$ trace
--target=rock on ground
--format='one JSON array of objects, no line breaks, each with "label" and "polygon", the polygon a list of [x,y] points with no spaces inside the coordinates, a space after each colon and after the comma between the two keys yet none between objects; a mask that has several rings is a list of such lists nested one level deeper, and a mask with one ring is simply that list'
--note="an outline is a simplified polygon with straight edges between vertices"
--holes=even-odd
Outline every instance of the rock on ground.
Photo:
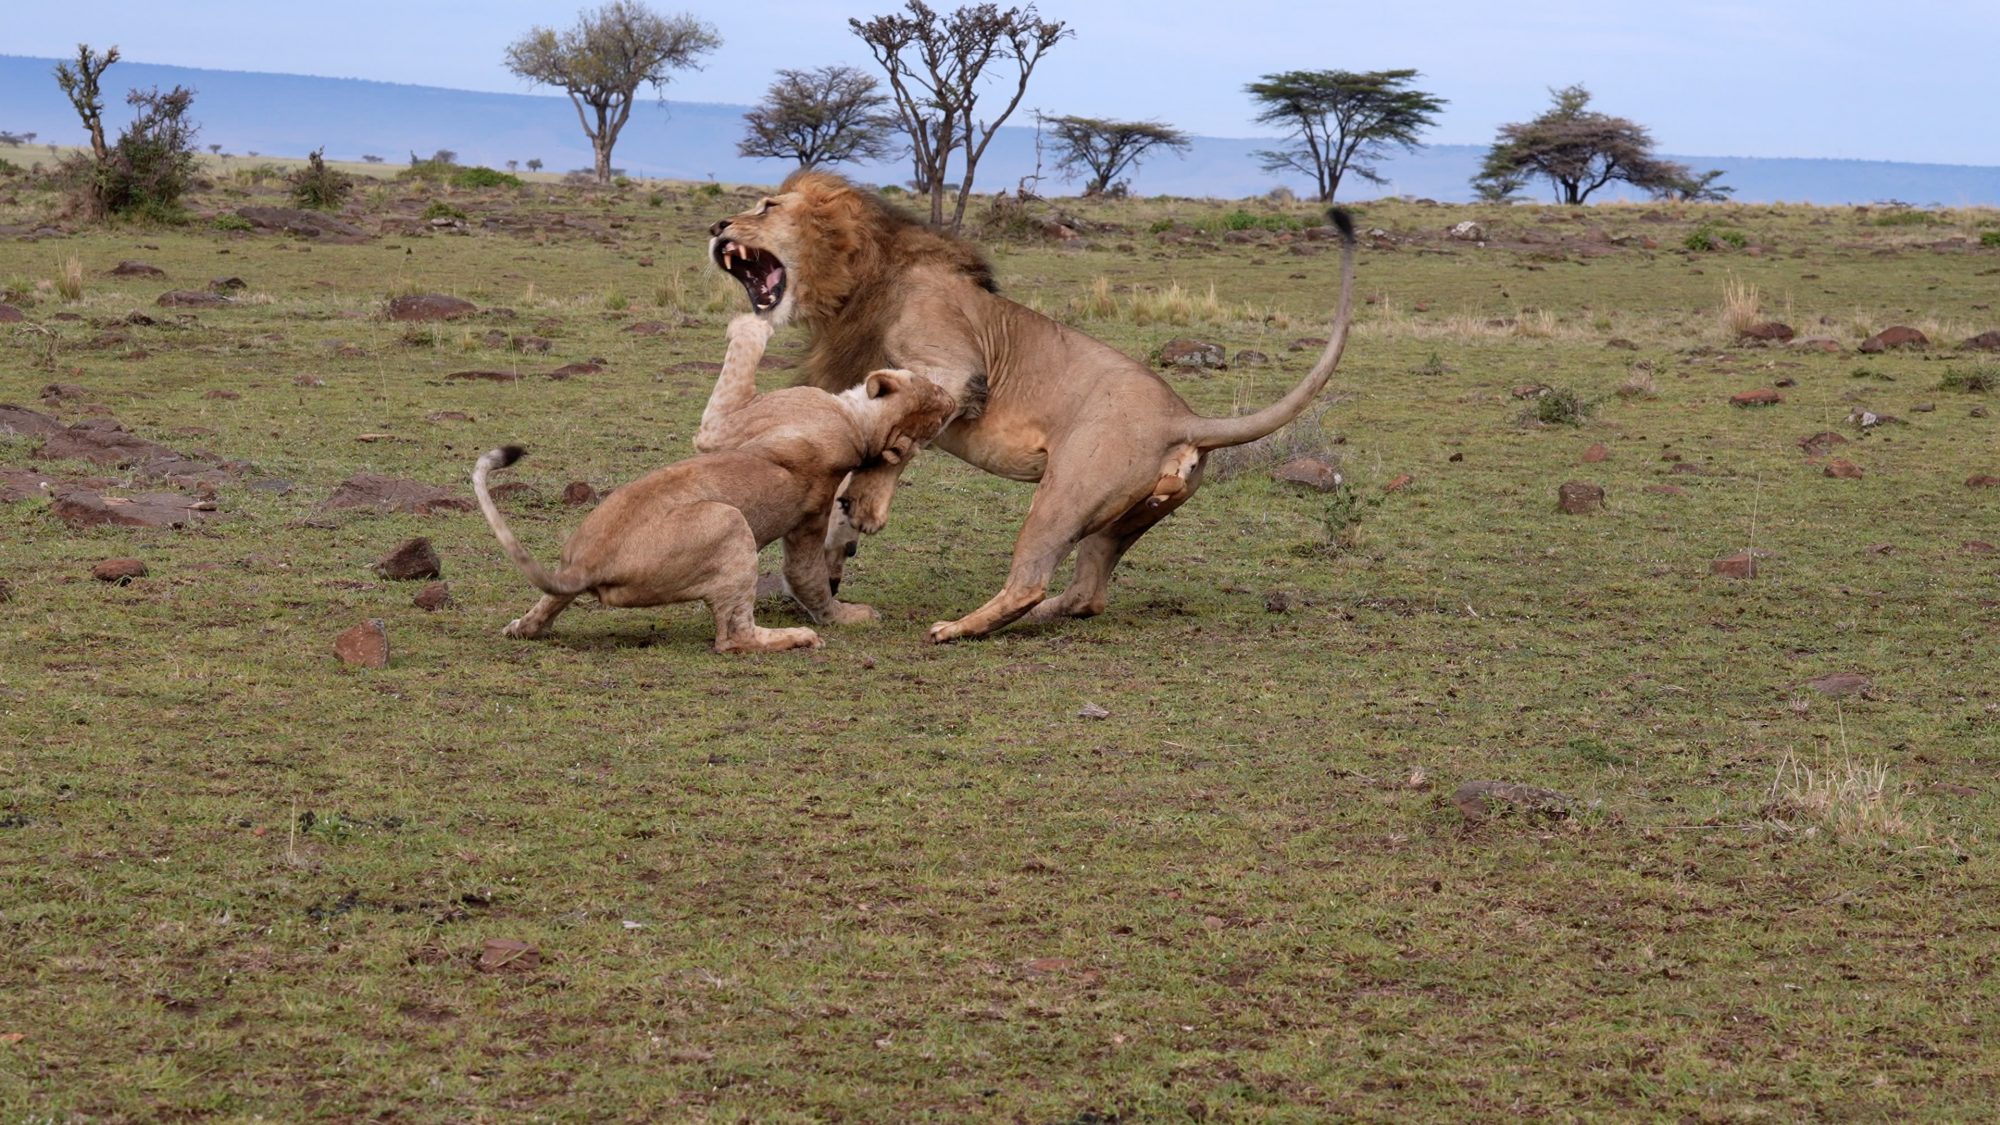
[{"label": "rock on ground", "polygon": [[347,666],[379,669],[387,666],[389,659],[389,647],[385,624],[381,619],[368,619],[339,635],[334,642],[335,656]]},{"label": "rock on ground", "polygon": [[393,580],[437,579],[441,577],[441,561],[429,539],[421,536],[408,539],[376,563],[375,570],[382,577]]},{"label": "rock on ground", "polygon": [[473,500],[445,489],[411,480],[389,477],[367,472],[357,472],[341,484],[320,506],[323,511],[350,508],[370,508],[383,512],[399,512],[415,514],[431,514],[442,511],[472,511],[477,506]]}]

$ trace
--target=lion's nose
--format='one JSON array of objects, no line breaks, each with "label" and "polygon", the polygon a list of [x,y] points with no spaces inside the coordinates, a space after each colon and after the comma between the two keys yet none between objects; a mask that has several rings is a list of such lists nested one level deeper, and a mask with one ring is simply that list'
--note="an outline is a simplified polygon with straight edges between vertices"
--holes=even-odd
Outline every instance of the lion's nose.
[{"label": "lion's nose", "polygon": [[715,223],[709,228],[709,232],[712,237],[720,236],[730,225],[730,220],[724,219]]}]

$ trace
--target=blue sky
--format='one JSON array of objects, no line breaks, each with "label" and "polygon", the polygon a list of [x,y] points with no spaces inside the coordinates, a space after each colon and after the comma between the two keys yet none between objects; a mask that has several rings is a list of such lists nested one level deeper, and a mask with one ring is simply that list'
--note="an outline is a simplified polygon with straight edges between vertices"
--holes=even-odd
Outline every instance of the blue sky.
[{"label": "blue sky", "polygon": [[[1596,107],[1649,125],[1662,151],[1724,155],[1801,156],[2000,165],[2000,68],[1992,60],[2000,35],[2000,0],[1920,0],[1894,5],[1827,0],[1553,3],[1531,0],[1503,5],[1457,0],[1341,5],[1272,0],[1196,3],[1183,0],[1049,0],[1042,15],[1068,21],[1078,34],[1044,59],[1023,106],[1057,113],[1159,119],[1204,136],[1258,136],[1242,86],[1264,73],[1288,69],[1413,67],[1424,73],[1419,85],[1451,101],[1428,141],[1488,144],[1498,124],[1530,118],[1546,104],[1548,87],[1581,81],[1594,92]],[[201,67],[311,74],[510,92],[531,91],[500,64],[506,44],[534,24],[567,26],[585,4],[499,0],[244,6],[240,0],[82,0],[61,5],[22,1],[0,23],[0,54],[63,56],[79,41],[119,46],[130,60]],[[715,25],[724,42],[701,72],[685,72],[667,91],[669,100],[752,103],[778,69],[843,63],[873,67],[845,18],[891,12],[897,0],[834,4],[773,0],[727,3],[656,3],[661,12],[690,12]]]}]

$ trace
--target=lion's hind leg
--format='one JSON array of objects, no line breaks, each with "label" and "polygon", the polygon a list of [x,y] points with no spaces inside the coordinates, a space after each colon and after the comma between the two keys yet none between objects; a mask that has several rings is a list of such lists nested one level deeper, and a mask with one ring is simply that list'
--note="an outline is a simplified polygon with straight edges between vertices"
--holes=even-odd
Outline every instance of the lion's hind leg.
[{"label": "lion's hind leg", "polygon": [[1201,484],[1203,464],[1198,461],[1173,478],[1177,482],[1170,493],[1163,496],[1159,485],[1147,499],[1129,509],[1113,524],[1085,538],[1076,548],[1076,563],[1071,583],[1062,593],[1041,602],[1027,614],[1025,621],[1044,622],[1066,617],[1090,617],[1102,612],[1108,602],[1108,585],[1111,574],[1122,557],[1145,533],[1193,496]]}]

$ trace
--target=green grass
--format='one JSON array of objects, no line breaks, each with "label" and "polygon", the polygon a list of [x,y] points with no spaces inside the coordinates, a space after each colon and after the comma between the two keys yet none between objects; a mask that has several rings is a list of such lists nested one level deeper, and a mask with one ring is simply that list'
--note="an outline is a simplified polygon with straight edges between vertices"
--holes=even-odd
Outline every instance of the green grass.
[{"label": "green grass", "polygon": [[[884,611],[808,655],[717,657],[704,612],[573,609],[543,643],[498,636],[533,600],[476,515],[377,516],[316,510],[339,481],[362,469],[462,488],[478,452],[510,440],[532,448],[506,510],[529,549],[550,560],[580,515],[556,499],[571,479],[607,487],[686,454],[734,304],[710,299],[702,230],[755,192],[658,184],[640,192],[454,193],[471,234],[425,233],[428,187],[386,183],[368,209],[389,231],[353,247],[214,229],[242,197],[197,197],[191,227],[0,243],[0,272],[32,323],[0,327],[0,401],[33,406],[51,382],[86,388],[50,411],[78,421],[95,402],[145,438],[249,463],[216,497],[222,518],[193,531],[67,530],[37,498],[0,507],[0,997],[0,1119],[1229,1121],[1573,1119],[1971,1120],[1989,1112],[1999,1058],[1992,748],[2000,743],[1995,556],[2000,493],[1963,484],[2000,466],[1975,398],[1909,409],[1940,377],[1919,355],[1875,360],[1896,382],[1851,379],[1852,356],[1728,347],[1715,313],[1725,280],[1682,240],[1714,220],[1772,252],[1730,262],[1790,324],[1829,319],[1845,344],[1894,322],[1952,341],[1993,326],[1987,256],[1937,253],[1851,209],[1643,204],[1580,209],[1368,205],[1406,250],[1363,253],[1357,326],[1321,422],[1349,484],[1331,501],[1248,472],[1211,484],[1127,556],[1103,617],[933,649],[923,627],[973,608],[998,588],[1030,491],[931,452],[914,464],[888,530],[862,546],[841,592]],[[1088,290],[1217,289],[1201,337],[1272,360],[1172,381],[1207,414],[1268,403],[1305,372],[1336,288],[1337,256],[1157,239],[1157,220],[1221,230],[1234,204],[1071,202],[1097,222],[1087,248],[992,247],[1003,291],[1055,311]],[[1447,798],[1474,778],[1547,786],[1575,798],[1572,818],[1466,820]],[[435,542],[457,605],[427,614],[369,565],[412,534]],[[383,293],[454,292],[486,310],[470,321],[411,327],[379,320]],[[1572,427],[1521,428],[1516,385],[1564,386],[1597,409]],[[1111,304],[1089,331],[1136,356],[1190,331]],[[332,636],[370,616],[389,628],[392,666],[364,674],[335,665]],[[178,318],[152,301],[227,271],[250,283],[239,304]],[[1831,428],[1865,477],[1831,480],[1794,443]],[[477,972],[484,941],[533,941],[544,961],[526,973]],[[568,380],[447,380],[468,368],[540,372],[594,357],[607,369]],[[94,473],[0,434],[0,467]],[[1555,489],[1580,478],[1606,488],[1605,511],[1559,515]],[[1709,560],[1747,547],[1769,552],[1752,582],[1712,576]],[[152,573],[122,588],[89,577],[98,560],[134,554]],[[1783,378],[1783,405],[1738,411],[1728,396]],[[1803,685],[1846,670],[1874,687],[1836,700]],[[1843,420],[1857,407],[1907,420],[1866,436]],[[1477,251],[1441,234],[1464,217],[1489,228]],[[57,294],[69,255],[85,266],[79,301]],[[24,192],[0,223],[27,222],[43,202]],[[167,278],[108,276],[140,256]],[[1614,393],[1643,369],[1654,393]]]}]

